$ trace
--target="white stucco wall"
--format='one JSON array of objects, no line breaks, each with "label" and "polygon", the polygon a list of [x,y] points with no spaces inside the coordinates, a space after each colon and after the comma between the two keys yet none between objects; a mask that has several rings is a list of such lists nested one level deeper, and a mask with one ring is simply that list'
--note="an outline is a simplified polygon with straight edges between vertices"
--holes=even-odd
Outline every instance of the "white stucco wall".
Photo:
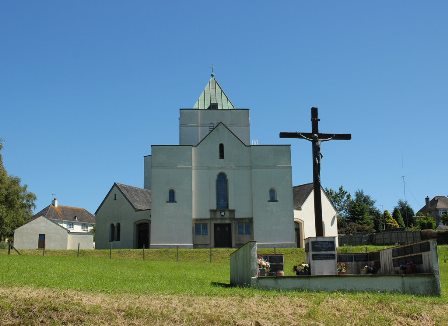
[{"label": "white stucco wall", "polygon": [[79,245],[80,250],[89,250],[94,249],[93,238],[93,234],[84,233],[72,234],[74,233],[69,233],[68,238],[67,249],[76,250],[78,249],[78,243]]},{"label": "white stucco wall", "polygon": [[[151,234],[151,247],[157,247],[171,245],[181,245],[185,247],[193,247],[192,230],[192,146],[152,146],[152,166],[151,170],[152,188],[152,211]],[[176,202],[172,203],[168,202],[168,194],[170,189],[175,190],[175,196]]]},{"label": "white stucco wall", "polygon": [[150,221],[151,217],[151,210],[141,211],[135,211],[131,204],[129,202],[123,195],[115,184],[96,213],[96,222],[95,245],[96,249],[106,249],[110,247],[109,237],[110,235],[110,225],[120,223],[120,241],[116,241],[112,242],[112,247],[116,249],[119,248],[132,248],[136,247],[135,230],[135,224],[137,221],[144,220]]},{"label": "white stucco wall", "polygon": [[148,155],[144,157],[144,188],[147,189],[151,189],[151,174],[152,156],[150,155]]},{"label": "white stucco wall", "polygon": [[39,234],[45,234],[45,248],[50,250],[53,249],[67,249],[68,231],[62,227],[41,216],[16,229],[14,233],[14,245],[18,250],[23,249],[38,249],[38,242]]},{"label": "white stucco wall", "polygon": [[[303,234],[304,239],[316,236],[315,227],[314,204],[314,191],[312,191],[308,198],[307,198],[302,206],[302,210],[294,210],[294,219],[302,220],[304,229]],[[322,214],[324,229],[324,236],[336,236],[336,244],[338,244],[337,217],[337,213],[333,207],[331,203],[325,193],[321,189],[322,207]]]},{"label": "white stucco wall", "polygon": [[[222,172],[226,174],[228,181],[229,209],[235,210],[236,218],[253,217],[252,206],[251,165],[250,147],[246,146],[233,135],[229,131],[225,126],[221,124],[196,147],[193,148],[193,218],[210,218],[210,209],[216,209],[216,182],[218,174]],[[224,159],[219,159],[219,145],[221,142],[224,146]]]},{"label": "white stucco wall", "polygon": [[210,125],[216,126],[220,122],[224,123],[239,138],[248,146],[250,142],[250,133],[249,110],[240,110],[236,109],[228,110],[208,110],[186,109],[180,110],[179,129],[179,145],[197,145],[210,131]]},{"label": "white stucco wall", "polygon": [[[254,240],[257,241],[259,247],[295,247],[295,235],[293,213],[292,180],[291,158],[290,153],[290,146],[251,146],[252,177],[253,201],[254,227]],[[269,202],[269,191],[271,188],[275,189],[278,201],[274,202]]]},{"label": "white stucco wall", "polygon": [[[67,229],[71,232],[80,232],[87,233],[92,231],[94,227],[94,224],[80,222],[78,221],[65,221],[54,220],[54,222],[58,223],[58,224]],[[87,228],[87,230],[83,229],[83,224],[85,224]],[[73,228],[70,228],[69,225],[71,222],[73,226]]]}]

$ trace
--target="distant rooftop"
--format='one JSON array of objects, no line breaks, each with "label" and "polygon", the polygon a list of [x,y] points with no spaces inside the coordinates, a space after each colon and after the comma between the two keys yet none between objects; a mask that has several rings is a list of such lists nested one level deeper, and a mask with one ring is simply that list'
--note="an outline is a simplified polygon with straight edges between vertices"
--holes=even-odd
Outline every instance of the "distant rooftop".
[{"label": "distant rooftop", "polygon": [[89,212],[85,209],[76,207],[66,206],[59,205],[55,206],[52,204],[43,209],[32,217],[33,220],[38,217],[43,216],[51,220],[68,221],[76,221],[88,223],[95,223],[95,217]]},{"label": "distant rooftop", "polygon": [[233,109],[235,108],[215,78],[213,73],[210,78],[203,91],[194,105],[193,108],[198,109],[204,110],[211,109],[221,109],[225,110],[229,109]]}]

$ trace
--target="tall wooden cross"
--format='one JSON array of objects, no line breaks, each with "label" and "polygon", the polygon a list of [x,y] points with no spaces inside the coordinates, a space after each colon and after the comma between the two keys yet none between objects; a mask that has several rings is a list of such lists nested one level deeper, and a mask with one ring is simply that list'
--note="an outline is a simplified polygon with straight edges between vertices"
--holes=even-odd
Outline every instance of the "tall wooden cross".
[{"label": "tall wooden cross", "polygon": [[321,188],[320,171],[320,163],[322,156],[320,149],[320,142],[334,140],[351,140],[351,134],[335,134],[319,133],[318,126],[319,119],[318,118],[318,108],[312,106],[311,111],[312,131],[311,133],[299,132],[280,132],[280,138],[298,138],[307,140],[312,142],[313,164],[313,179],[314,199],[315,221],[316,236],[324,236],[322,216]]}]

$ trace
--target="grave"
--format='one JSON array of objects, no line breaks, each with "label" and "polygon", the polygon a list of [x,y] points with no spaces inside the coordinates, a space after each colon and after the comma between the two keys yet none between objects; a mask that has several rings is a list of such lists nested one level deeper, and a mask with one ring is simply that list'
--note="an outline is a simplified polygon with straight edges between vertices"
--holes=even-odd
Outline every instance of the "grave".
[{"label": "grave", "polygon": [[336,245],[336,241],[335,237],[310,237],[305,240],[305,250],[307,257],[307,262],[311,269],[311,275],[337,275],[337,262]]}]

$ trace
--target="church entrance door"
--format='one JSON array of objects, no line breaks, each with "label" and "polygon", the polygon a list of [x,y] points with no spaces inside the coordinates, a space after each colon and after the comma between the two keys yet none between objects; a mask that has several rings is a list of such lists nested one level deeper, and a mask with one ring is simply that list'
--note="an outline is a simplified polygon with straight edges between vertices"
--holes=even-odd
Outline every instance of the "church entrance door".
[{"label": "church entrance door", "polygon": [[150,244],[149,238],[150,230],[150,226],[149,222],[141,222],[137,224],[136,225],[136,235],[137,239],[136,244],[137,242],[137,248],[143,248],[143,245],[145,248],[149,248],[149,242]]},{"label": "church entrance door", "polygon": [[229,223],[216,223],[218,224],[214,224],[214,237],[215,247],[218,248],[231,248],[232,246],[231,224]]}]

